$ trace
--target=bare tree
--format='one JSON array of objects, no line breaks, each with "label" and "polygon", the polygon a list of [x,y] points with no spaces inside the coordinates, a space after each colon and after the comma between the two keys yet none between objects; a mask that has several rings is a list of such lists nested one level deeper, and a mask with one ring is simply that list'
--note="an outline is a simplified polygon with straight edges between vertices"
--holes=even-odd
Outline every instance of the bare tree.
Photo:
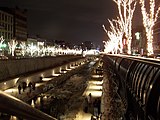
[{"label": "bare tree", "polygon": [[118,7],[119,17],[120,21],[119,19],[120,24],[123,29],[123,33],[122,37],[125,33],[127,40],[126,42],[127,46],[127,53],[130,54],[131,54],[131,46],[132,34],[132,30],[131,32],[132,28],[132,21],[134,10],[135,12],[136,4],[137,2],[134,0],[113,0],[117,5]]},{"label": "bare tree", "polygon": [[0,47],[2,45],[5,39],[4,39],[2,35],[0,38]]},{"label": "bare tree", "polygon": [[150,55],[154,53],[153,50],[153,29],[154,25],[157,20],[160,9],[160,8],[159,6],[157,10],[155,10],[155,0],[150,0],[149,4],[150,6],[148,14],[147,12],[145,2],[145,0],[140,0],[141,10],[143,18],[143,24],[145,28],[147,40],[147,54]]},{"label": "bare tree", "polygon": [[23,57],[25,55],[27,47],[26,49],[26,43],[25,42],[21,42],[20,45],[22,50],[21,50]]},{"label": "bare tree", "polygon": [[18,43],[15,39],[11,39],[8,43],[9,49],[12,56],[14,56],[14,52],[16,47]]},{"label": "bare tree", "polygon": [[109,38],[110,39],[106,42],[104,42],[105,44],[105,51],[108,52],[112,52],[113,54],[116,53],[117,55],[118,50],[121,54],[122,52],[123,47],[122,44],[122,36],[123,30],[122,25],[119,18],[117,18],[117,20],[112,19],[114,20],[110,21],[112,20],[108,20],[110,24],[110,30],[106,30],[105,26],[103,24],[103,27]]}]

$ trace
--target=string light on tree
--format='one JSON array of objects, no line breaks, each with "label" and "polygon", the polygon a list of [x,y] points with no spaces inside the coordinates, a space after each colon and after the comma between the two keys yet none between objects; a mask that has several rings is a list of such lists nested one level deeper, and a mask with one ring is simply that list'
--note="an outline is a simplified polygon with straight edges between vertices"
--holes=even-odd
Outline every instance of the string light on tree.
[{"label": "string light on tree", "polygon": [[143,18],[143,24],[145,28],[147,40],[147,54],[150,55],[154,54],[153,51],[153,29],[154,25],[157,20],[160,9],[160,8],[159,6],[157,10],[155,14],[155,0],[150,0],[149,4],[150,6],[148,14],[146,8],[145,4],[145,0],[140,0],[141,8],[141,10]]},{"label": "string light on tree", "polygon": [[33,57],[35,52],[38,50],[36,46],[34,45],[32,44],[34,43],[32,43],[28,45],[27,48],[28,53],[30,53],[30,56]]},{"label": "string light on tree", "polygon": [[106,30],[105,26],[103,24],[103,28],[107,34],[109,38],[108,42],[104,42],[105,44],[105,50],[108,54],[108,52],[112,52],[113,55],[114,53],[117,54],[119,50],[120,53],[122,53],[123,46],[122,45],[122,34],[123,32],[122,25],[119,18],[117,18],[117,20],[112,19],[114,20],[110,21],[112,20],[108,20],[110,24],[110,31]]},{"label": "string light on tree", "polygon": [[0,38],[0,45],[1,47],[5,39],[4,39],[2,35]]},{"label": "string light on tree", "polygon": [[122,25],[123,31],[123,35],[125,32],[125,34],[127,38],[127,53],[130,54],[131,54],[131,48],[132,32],[132,22],[133,14],[135,10],[136,6],[136,2],[137,4],[136,0],[113,0],[117,5],[118,6],[119,18],[120,20],[118,21],[122,23],[119,24]]},{"label": "string light on tree", "polygon": [[25,42],[21,42],[20,44],[21,50],[23,57],[25,55],[26,51],[27,47],[26,49],[26,43]]},{"label": "string light on tree", "polygon": [[18,43],[15,39],[11,39],[10,42],[8,42],[9,49],[12,56],[14,56],[14,52],[16,47]]}]

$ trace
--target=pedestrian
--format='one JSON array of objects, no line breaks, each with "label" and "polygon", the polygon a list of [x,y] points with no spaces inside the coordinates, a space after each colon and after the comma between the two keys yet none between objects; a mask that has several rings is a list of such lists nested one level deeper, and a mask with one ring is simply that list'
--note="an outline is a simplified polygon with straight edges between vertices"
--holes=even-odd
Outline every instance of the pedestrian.
[{"label": "pedestrian", "polygon": [[84,112],[87,113],[88,111],[88,100],[89,99],[85,98],[83,106],[84,108]]},{"label": "pedestrian", "polygon": [[22,84],[23,92],[24,92],[27,86],[26,82],[22,82]]},{"label": "pedestrian", "polygon": [[32,82],[29,82],[28,87],[32,87]]},{"label": "pedestrian", "polygon": [[21,94],[21,85],[19,83],[18,88],[19,94]]},{"label": "pedestrian", "polygon": [[32,87],[32,83],[30,81],[28,85],[29,89],[30,94],[31,93]]},{"label": "pedestrian", "polygon": [[94,115],[95,116],[98,118],[98,100],[96,98],[93,103]]},{"label": "pedestrian", "polygon": [[33,82],[32,85],[32,89],[35,90],[35,82]]},{"label": "pedestrian", "polygon": [[97,102],[98,110],[98,117],[100,115],[101,111],[101,101],[99,97]]},{"label": "pedestrian", "polygon": [[90,108],[92,104],[92,97],[91,93],[89,93],[88,98],[88,104]]}]

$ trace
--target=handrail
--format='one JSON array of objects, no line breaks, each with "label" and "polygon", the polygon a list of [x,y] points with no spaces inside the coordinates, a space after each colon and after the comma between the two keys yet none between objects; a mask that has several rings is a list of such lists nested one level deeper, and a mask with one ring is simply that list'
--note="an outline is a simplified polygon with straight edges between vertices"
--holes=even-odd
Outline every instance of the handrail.
[{"label": "handrail", "polygon": [[31,120],[56,120],[58,119],[54,118],[51,116],[47,114],[42,112],[39,110],[34,108],[28,104],[24,102],[19,99],[16,98],[1,91],[0,92],[0,112],[6,113],[12,115],[22,118],[28,119]]},{"label": "handrail", "polygon": [[109,64],[112,73],[117,75],[119,77],[114,81],[118,81],[119,85],[120,96],[125,99],[128,103],[128,109],[127,111],[132,113],[135,117],[137,116],[142,119],[147,120],[146,118],[153,119],[160,119],[159,114],[160,109],[159,105],[160,103],[159,99],[160,93],[157,91],[159,91],[159,87],[160,81],[159,82],[160,76],[160,60],[151,58],[147,58],[131,56],[121,55],[108,55],[104,56],[104,61],[107,61],[105,69],[108,69]]}]

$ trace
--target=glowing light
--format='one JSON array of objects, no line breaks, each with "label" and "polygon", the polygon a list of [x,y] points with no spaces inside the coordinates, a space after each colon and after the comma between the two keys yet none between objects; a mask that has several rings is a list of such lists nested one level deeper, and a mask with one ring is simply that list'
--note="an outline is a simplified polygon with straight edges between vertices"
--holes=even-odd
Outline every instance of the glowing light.
[{"label": "glowing light", "polygon": [[0,38],[0,45],[2,48],[3,44],[3,43],[5,39],[4,39],[2,35]]},{"label": "glowing light", "polygon": [[32,100],[31,105],[33,107],[35,107],[34,100]]},{"label": "glowing light", "polygon": [[20,77],[13,79],[16,81],[14,83],[16,84],[19,78]]},{"label": "glowing light", "polygon": [[27,48],[28,54],[29,52],[31,57],[32,56],[33,57],[35,52],[37,51],[37,47],[34,45],[32,44],[34,43],[32,43],[28,45]]},{"label": "glowing light", "polygon": [[52,75],[56,72],[53,70],[52,73]]},{"label": "glowing light", "polygon": [[9,93],[13,93],[17,92],[17,89],[13,88],[9,89],[8,89],[3,92]]},{"label": "glowing light", "polygon": [[90,84],[102,85],[103,81],[89,81],[89,85]]},{"label": "glowing light", "polygon": [[44,74],[41,74],[42,79],[44,76]]},{"label": "glowing light", "polygon": [[49,78],[42,78],[42,81],[49,81],[53,79],[53,77]]},{"label": "glowing light", "polygon": [[160,7],[158,7],[156,14],[155,11],[155,0],[150,0],[150,5],[149,3],[150,7],[149,12],[148,14],[145,6],[145,0],[140,0],[141,8],[141,10],[143,18],[143,24],[145,28],[147,39],[147,51],[148,53],[146,54],[150,55],[153,54],[153,29],[154,25],[157,20],[160,9]]},{"label": "glowing light", "polygon": [[36,83],[36,87],[38,87],[45,84],[46,83]]},{"label": "glowing light", "polygon": [[25,42],[21,42],[20,44],[21,50],[22,55],[24,56],[26,52],[26,43]]},{"label": "glowing light", "polygon": [[10,42],[8,42],[9,49],[12,56],[14,56],[14,52],[16,47],[18,43],[15,39],[11,39]]},{"label": "glowing light", "polygon": [[60,73],[67,73],[67,70],[61,70]]},{"label": "glowing light", "polygon": [[44,99],[47,99],[47,96],[44,96]]},{"label": "glowing light", "polygon": [[69,71],[73,69],[66,68],[67,71]]},{"label": "glowing light", "polygon": [[87,92],[86,90],[83,94],[83,96],[87,96],[90,92],[92,95],[92,96],[97,97],[101,97],[102,93],[102,85],[103,81],[98,81],[92,80],[94,81],[89,81],[88,83]]},{"label": "glowing light", "polygon": [[58,74],[54,73],[53,76],[58,76],[62,74]]},{"label": "glowing light", "polygon": [[97,90],[97,91],[102,89],[102,86],[92,85],[91,85],[87,88],[93,90],[91,89],[96,90]]},{"label": "glowing light", "polygon": [[113,0],[117,5],[118,7],[119,17],[116,18],[118,19],[109,20],[110,26],[111,31],[106,30],[104,26],[103,26],[109,38],[109,40],[108,42],[104,42],[105,44],[105,52],[112,52],[112,54],[117,54],[118,49],[121,54],[124,47],[122,43],[122,38],[125,33],[126,39],[127,37],[126,43],[127,41],[127,53],[130,54],[131,54],[131,48],[132,30],[131,32],[132,22],[133,14],[135,10],[136,5],[136,1],[134,0]]},{"label": "glowing light", "polygon": [[140,38],[140,34],[141,33],[137,32],[135,34],[137,40],[141,39]]},{"label": "glowing light", "polygon": [[86,96],[90,93],[91,93],[93,97],[101,97],[102,95],[102,91],[96,90],[88,90],[85,95]]},{"label": "glowing light", "polygon": [[36,105],[40,105],[40,97],[38,97],[36,101]]},{"label": "glowing light", "polygon": [[15,116],[11,116],[10,120],[17,120],[19,119]]}]

